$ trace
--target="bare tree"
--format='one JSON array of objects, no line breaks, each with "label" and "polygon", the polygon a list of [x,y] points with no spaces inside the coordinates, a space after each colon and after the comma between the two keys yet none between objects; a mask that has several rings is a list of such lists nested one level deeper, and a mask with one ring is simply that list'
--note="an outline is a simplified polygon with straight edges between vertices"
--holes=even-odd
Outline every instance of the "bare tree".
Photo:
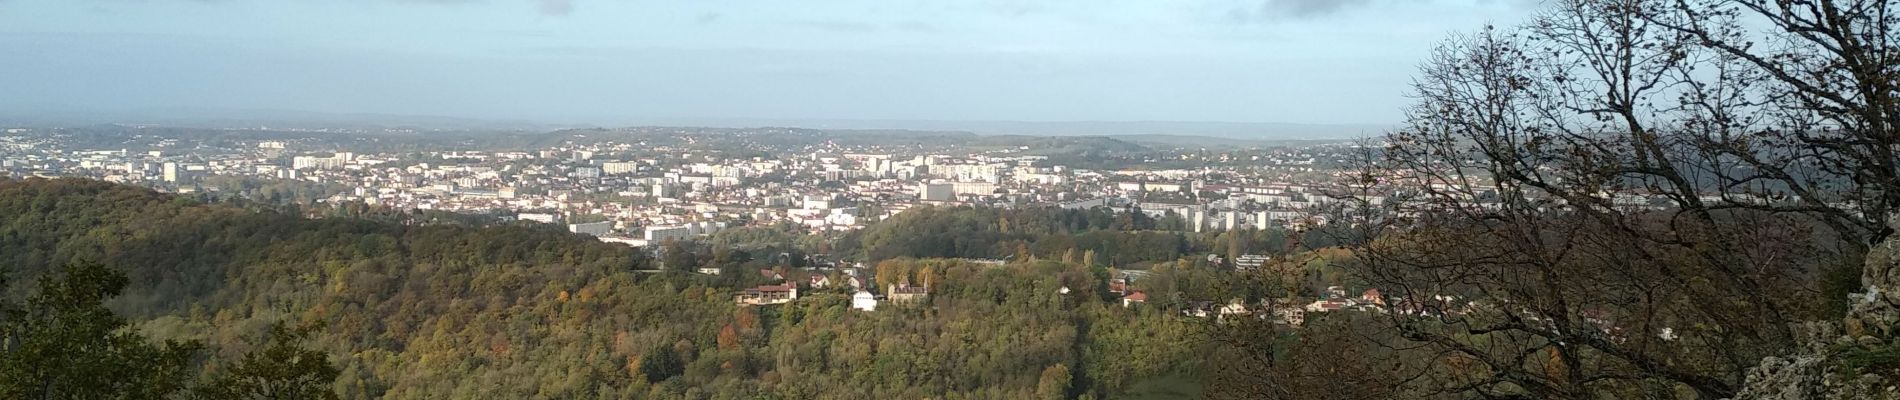
[{"label": "bare tree", "polygon": [[1890,1],[1704,0],[1558,0],[1520,29],[1491,29],[1448,41],[1421,69],[1408,126],[1388,136],[1379,161],[1368,165],[1358,183],[1391,189],[1386,217],[1367,226],[1378,239],[1363,248],[1356,277],[1394,297],[1386,319],[1402,343],[1390,343],[1447,367],[1391,383],[1419,396],[1507,398],[1715,398],[1733,396],[1746,368],[1794,343],[1785,323],[1821,317],[1819,276],[1835,268],[1856,268],[1868,245],[1893,234],[1884,223],[1900,205],[1900,173],[1894,120],[1899,113]]}]

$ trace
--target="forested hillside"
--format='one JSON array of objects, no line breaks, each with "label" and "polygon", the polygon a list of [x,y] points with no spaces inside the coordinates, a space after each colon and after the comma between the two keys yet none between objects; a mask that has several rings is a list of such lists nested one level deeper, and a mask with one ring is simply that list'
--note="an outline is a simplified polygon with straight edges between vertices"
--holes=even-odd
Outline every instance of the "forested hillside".
[{"label": "forested hillside", "polygon": [[1292,233],[1280,229],[1191,232],[1181,217],[1171,214],[1156,219],[1136,209],[1118,210],[1103,208],[1076,210],[1048,207],[1009,209],[964,206],[958,207],[924,207],[907,210],[879,223],[846,235],[838,244],[839,252],[874,261],[898,257],[1027,258],[1062,259],[1089,256],[1088,265],[1121,266],[1172,261],[1209,253],[1231,257],[1252,253],[1280,255],[1303,248],[1323,248],[1358,242],[1350,230],[1324,227]]},{"label": "forested hillside", "polygon": [[[64,266],[94,262],[129,276],[129,288],[108,303],[149,338],[203,341],[208,353],[229,359],[246,352],[274,324],[327,323],[310,341],[341,370],[332,388],[343,398],[1113,398],[1160,380],[1195,375],[1200,352],[1193,322],[1160,310],[1125,309],[1105,292],[1107,269],[1074,262],[1042,261],[993,266],[946,260],[898,258],[877,266],[892,279],[932,283],[934,293],[924,304],[880,306],[874,313],[850,309],[849,294],[840,290],[810,292],[791,305],[736,307],[731,297],[757,277],[644,271],[657,264],[641,251],[557,230],[527,226],[478,227],[345,218],[310,219],[193,200],[91,180],[0,181],[0,259],[13,297],[29,294],[37,277],[58,275]],[[690,261],[734,271],[772,266],[713,250]]]}]

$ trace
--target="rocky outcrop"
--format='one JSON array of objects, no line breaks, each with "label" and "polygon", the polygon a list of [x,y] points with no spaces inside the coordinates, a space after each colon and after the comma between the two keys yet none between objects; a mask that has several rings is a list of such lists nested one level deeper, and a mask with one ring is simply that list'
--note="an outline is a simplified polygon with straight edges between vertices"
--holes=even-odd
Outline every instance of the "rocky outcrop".
[{"label": "rocky outcrop", "polygon": [[1884,337],[1900,337],[1900,332],[1894,332],[1895,328],[1900,326],[1900,238],[1891,238],[1871,249],[1866,258],[1866,264],[1863,274],[1864,293],[1860,294],[1853,304],[1845,323],[1850,334]]},{"label": "rocky outcrop", "polygon": [[1886,399],[1900,399],[1900,389],[1881,375],[1855,373],[1847,367],[1849,355],[1856,351],[1868,351],[1885,347],[1885,342],[1870,335],[1852,339],[1842,333],[1837,323],[1815,322],[1802,324],[1796,328],[1799,339],[1807,345],[1793,354],[1766,358],[1746,376],[1746,384],[1736,399],[1779,400],[1851,399],[1881,400]]},{"label": "rocky outcrop", "polygon": [[1799,324],[1794,330],[1803,346],[1788,355],[1766,358],[1746,376],[1745,384],[1736,399],[1790,400],[1847,399],[1900,400],[1900,382],[1890,377],[1864,371],[1871,365],[1900,363],[1900,291],[1900,238],[1890,238],[1869,251],[1863,273],[1864,291],[1856,296],[1847,316],[1841,322],[1814,322]]}]

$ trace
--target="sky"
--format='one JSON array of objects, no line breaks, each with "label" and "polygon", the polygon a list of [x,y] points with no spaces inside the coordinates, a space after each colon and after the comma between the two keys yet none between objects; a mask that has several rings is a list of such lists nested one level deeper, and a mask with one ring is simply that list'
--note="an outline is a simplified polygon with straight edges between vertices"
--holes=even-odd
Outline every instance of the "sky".
[{"label": "sky", "polygon": [[444,116],[591,123],[647,118],[740,118],[979,121],[1203,121],[1332,124],[1399,123],[1412,74],[1434,45],[1450,34],[1518,23],[1533,11],[1532,0],[316,0],[0,0],[0,106],[110,110],[188,107]]}]

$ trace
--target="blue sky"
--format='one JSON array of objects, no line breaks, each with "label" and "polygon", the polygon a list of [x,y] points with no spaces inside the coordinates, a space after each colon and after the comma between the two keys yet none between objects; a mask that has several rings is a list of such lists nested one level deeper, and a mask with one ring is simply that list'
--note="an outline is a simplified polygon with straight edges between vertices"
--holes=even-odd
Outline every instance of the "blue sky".
[{"label": "blue sky", "polygon": [[418,0],[0,0],[0,104],[109,109],[169,107],[244,108],[429,115],[601,123],[642,117],[1060,121],[1210,121],[1322,123],[1390,123],[1399,121],[1410,76],[1435,42],[1455,31],[1475,31],[1487,23],[1513,24],[1532,11],[1524,0]]}]

